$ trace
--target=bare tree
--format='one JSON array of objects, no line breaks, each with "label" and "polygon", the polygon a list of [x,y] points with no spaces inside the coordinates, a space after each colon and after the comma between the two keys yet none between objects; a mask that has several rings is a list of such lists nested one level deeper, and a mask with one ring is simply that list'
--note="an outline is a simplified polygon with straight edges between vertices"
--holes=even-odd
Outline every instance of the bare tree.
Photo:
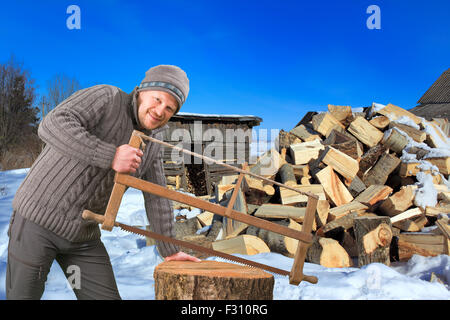
[{"label": "bare tree", "polygon": [[42,97],[39,104],[41,108],[42,118],[50,111],[75,92],[81,89],[81,86],[77,79],[71,78],[64,74],[56,74],[52,79],[47,82],[47,95]]},{"label": "bare tree", "polygon": [[8,147],[26,140],[27,136],[36,132],[38,120],[37,115],[38,110],[34,105],[36,96],[35,91],[34,82],[31,78],[27,70],[24,70],[23,66],[15,61],[12,56],[8,62],[0,65],[0,154],[4,151],[8,149]]}]

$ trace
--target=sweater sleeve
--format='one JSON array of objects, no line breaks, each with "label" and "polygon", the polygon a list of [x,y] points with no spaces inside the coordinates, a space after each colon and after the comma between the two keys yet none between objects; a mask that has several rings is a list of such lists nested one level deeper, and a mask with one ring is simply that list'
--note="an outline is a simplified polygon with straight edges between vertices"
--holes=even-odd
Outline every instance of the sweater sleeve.
[{"label": "sweater sleeve", "polygon": [[[150,226],[150,229],[154,232],[174,238],[174,219],[172,205],[169,199],[156,196],[146,192],[143,192],[146,211]],[[144,179],[150,182],[166,187],[166,180],[160,151],[147,169],[143,176]],[[158,241],[157,246],[159,252],[164,258],[180,251],[178,246],[169,243]]]},{"label": "sweater sleeve", "polygon": [[81,90],[75,93],[56,107],[45,116],[38,129],[38,135],[44,142],[70,158],[82,161],[92,165],[106,169],[110,168],[116,151],[116,146],[100,139],[93,133],[98,125],[104,121],[105,113],[110,112],[118,105],[117,96],[111,86],[101,85]]}]

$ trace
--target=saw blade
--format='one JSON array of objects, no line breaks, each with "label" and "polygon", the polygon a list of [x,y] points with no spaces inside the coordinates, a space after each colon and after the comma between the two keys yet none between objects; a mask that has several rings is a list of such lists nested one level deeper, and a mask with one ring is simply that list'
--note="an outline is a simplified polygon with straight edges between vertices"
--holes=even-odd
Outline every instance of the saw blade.
[{"label": "saw blade", "polygon": [[245,265],[251,267],[262,269],[273,273],[285,276],[289,276],[290,272],[285,270],[280,269],[270,266],[249,260],[218,251],[185,241],[173,238],[166,236],[147,230],[145,230],[120,223],[116,222],[116,225],[125,231],[140,235],[149,237],[158,240],[171,243],[182,247],[194,250],[200,252],[205,253],[209,255],[218,257]]}]

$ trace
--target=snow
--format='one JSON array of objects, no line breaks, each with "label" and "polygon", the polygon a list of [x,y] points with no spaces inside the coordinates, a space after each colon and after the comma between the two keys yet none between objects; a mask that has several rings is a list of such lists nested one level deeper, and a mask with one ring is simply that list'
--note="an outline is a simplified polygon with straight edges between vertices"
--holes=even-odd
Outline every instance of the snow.
[{"label": "snow", "polygon": [[364,112],[364,108],[362,107],[358,107],[356,108],[352,108],[352,113],[357,113]]},{"label": "snow", "polygon": [[402,124],[407,125],[414,128],[418,130],[420,130],[420,126],[415,123],[410,117],[406,116],[402,116],[398,118],[392,121],[392,122]]},{"label": "snow", "polygon": [[422,118],[422,122],[424,126],[424,131],[428,134],[432,136],[437,145],[436,147],[439,148],[446,149],[450,152],[450,140],[446,135],[438,126],[434,126],[428,121]]},{"label": "snow", "polygon": [[185,112],[178,112],[177,115],[182,116],[190,116],[207,117],[213,117],[232,118],[258,118],[257,116],[253,115],[249,115],[229,114],[209,114]]},{"label": "snow", "polygon": [[[394,263],[390,266],[377,263],[373,263],[360,268],[355,267],[345,268],[327,268],[316,264],[304,263],[304,274],[318,276],[319,282],[314,285],[303,281],[299,286],[290,285],[288,277],[275,275],[274,300],[323,300],[349,300],[358,299],[367,300],[418,299],[449,300],[450,258],[447,254],[434,257],[423,257],[414,255],[408,262]],[[110,232],[102,230],[102,238],[111,260],[120,294],[123,299],[144,300],[151,300],[155,298],[153,272],[155,267],[163,261],[155,246],[145,246],[145,239],[137,235],[131,234],[116,228]],[[7,231],[12,209],[12,200],[17,189],[25,177],[28,169],[0,171],[0,299],[5,299],[5,282],[7,258],[7,246],[8,242]],[[116,220],[132,225],[147,225],[147,220],[141,191],[129,188],[125,194]],[[50,271],[42,300],[65,300],[76,299],[68,285],[63,272],[55,261]],[[255,255],[236,255],[255,261],[287,270],[291,269],[294,259],[275,253],[263,253]],[[197,215],[199,210],[175,210],[174,214]],[[429,281],[432,271],[446,284]],[[208,260],[225,261],[219,258],[209,258]],[[423,183],[427,185],[427,179]]]},{"label": "snow", "polygon": [[433,184],[433,177],[429,174],[422,172],[418,172],[416,176],[418,183],[417,181],[418,188],[415,193],[414,204],[419,207],[426,208],[426,206],[430,206],[434,207],[437,203],[437,195],[438,193]]}]

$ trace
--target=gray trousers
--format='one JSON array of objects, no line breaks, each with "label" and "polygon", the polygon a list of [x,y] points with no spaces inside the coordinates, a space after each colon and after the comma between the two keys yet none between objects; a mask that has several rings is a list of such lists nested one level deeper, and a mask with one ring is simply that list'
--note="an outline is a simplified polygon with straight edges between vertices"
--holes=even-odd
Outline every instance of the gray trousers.
[{"label": "gray trousers", "polygon": [[47,276],[55,258],[63,271],[78,300],[91,299],[107,300],[120,298],[109,257],[105,248],[100,239],[86,242],[78,243],[69,242],[35,223],[24,219],[19,213],[15,213],[9,231],[8,259],[6,277],[6,298],[10,300],[19,300],[30,299],[37,300],[41,298],[44,292]]}]

